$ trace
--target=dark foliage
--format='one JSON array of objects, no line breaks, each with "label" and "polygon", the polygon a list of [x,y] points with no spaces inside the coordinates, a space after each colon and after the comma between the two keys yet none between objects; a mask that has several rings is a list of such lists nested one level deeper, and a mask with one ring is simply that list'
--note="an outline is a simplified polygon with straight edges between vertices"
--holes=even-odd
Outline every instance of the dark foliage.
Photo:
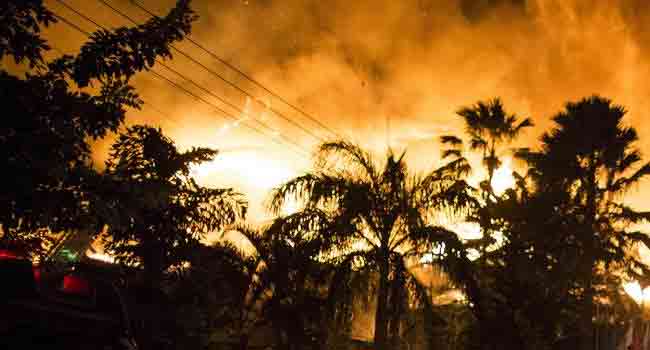
[{"label": "dark foliage", "polygon": [[[0,133],[0,165],[4,169],[5,179],[0,186],[0,222],[4,231],[15,237],[45,229],[57,232],[89,226],[93,220],[89,213],[90,193],[97,176],[90,162],[90,140],[104,137],[107,133],[116,131],[123,122],[127,108],[139,108],[142,102],[128,80],[136,72],[150,68],[158,56],[170,57],[168,46],[189,33],[191,23],[195,18],[186,1],[179,1],[176,7],[165,17],[152,19],[144,24],[133,28],[119,28],[111,32],[101,31],[94,34],[75,57],[66,55],[45,63],[42,53],[50,48],[40,34],[41,28],[55,22],[53,15],[40,1],[9,1],[0,4],[0,59],[11,56],[17,63],[28,62],[30,68],[23,77],[0,68],[0,98],[5,115]],[[94,89],[84,89],[90,84]]]},{"label": "dark foliage", "polygon": [[99,187],[105,190],[93,204],[93,210],[108,228],[109,236],[105,243],[107,248],[116,255],[119,260],[125,263],[141,263],[150,279],[159,276],[170,268],[180,266],[208,233],[218,231],[244,217],[246,204],[240,195],[231,189],[215,189],[199,186],[190,175],[190,167],[213,159],[217,152],[211,149],[195,148],[185,152],[179,152],[172,141],[163,135],[160,129],[144,126],[133,126],[122,133],[111,149],[110,157],[107,161],[103,182]]}]

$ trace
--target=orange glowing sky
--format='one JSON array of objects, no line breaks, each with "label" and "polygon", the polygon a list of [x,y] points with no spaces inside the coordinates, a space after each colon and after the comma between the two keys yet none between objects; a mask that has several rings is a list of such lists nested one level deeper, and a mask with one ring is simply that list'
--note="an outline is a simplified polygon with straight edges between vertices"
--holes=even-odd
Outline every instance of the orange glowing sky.
[{"label": "orange glowing sky", "polygon": [[[650,157],[650,130],[644,122],[650,121],[650,4],[643,0],[594,1],[588,0],[426,0],[401,1],[387,0],[348,1],[342,0],[195,0],[193,6],[200,17],[193,28],[193,38],[314,116],[339,133],[379,153],[388,145],[398,150],[407,149],[409,164],[417,172],[433,168],[439,163],[438,135],[461,132],[461,123],[453,114],[461,106],[499,95],[510,111],[533,118],[538,126],[520,141],[534,146],[540,134],[550,126],[550,117],[567,101],[598,92],[629,108],[628,122],[637,127],[641,137],[640,148]],[[260,136],[241,127],[224,128],[226,122],[209,108],[148,74],[140,74],[133,80],[145,101],[165,113],[147,107],[129,114],[128,123],[149,123],[161,126],[181,147],[210,146],[222,151],[215,162],[194,171],[201,184],[234,187],[249,196],[252,221],[261,221],[268,217],[262,206],[269,189],[309,168],[310,161],[291,148],[271,141],[278,136]],[[292,140],[304,150],[312,150],[319,140],[268,112],[262,105],[247,101],[244,96],[178,54],[168,64],[210,90],[249,111],[243,124],[257,118],[267,124],[279,135]],[[330,137],[327,132],[186,42],[177,46],[322,138]],[[72,6],[106,26],[128,25],[127,21],[94,0],[64,0]],[[65,52],[76,52],[85,37],[60,23],[45,32],[54,47]],[[90,31],[96,28],[53,0],[45,0],[48,7]],[[627,199],[635,207],[650,209],[645,199],[650,193],[650,184],[645,183]],[[124,0],[106,0],[140,22],[148,17]],[[145,6],[160,14],[171,8],[172,0],[143,0]],[[95,145],[96,159],[103,159],[111,142],[107,140]],[[217,100],[184,82],[184,86],[212,102]]]}]

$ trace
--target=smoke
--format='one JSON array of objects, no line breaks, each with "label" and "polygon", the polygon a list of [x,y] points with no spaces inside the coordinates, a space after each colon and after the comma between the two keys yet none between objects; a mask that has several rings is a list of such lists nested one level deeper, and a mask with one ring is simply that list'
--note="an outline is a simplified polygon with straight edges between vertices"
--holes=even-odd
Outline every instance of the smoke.
[{"label": "smoke", "polygon": [[[347,137],[379,152],[389,145],[396,149],[407,149],[409,162],[418,170],[433,168],[439,162],[437,135],[462,132],[460,120],[453,114],[459,107],[496,96],[503,98],[507,109],[524,117],[532,117],[537,126],[520,141],[534,146],[542,132],[552,125],[550,119],[568,101],[596,93],[610,98],[629,109],[628,121],[640,131],[642,151],[650,155],[650,129],[643,126],[649,111],[650,4],[644,0],[593,1],[589,0],[386,0],[360,1],[334,0],[194,0],[193,7],[200,16],[193,30],[193,38]],[[173,117],[168,119],[152,109],[130,114],[129,123],[146,122],[162,125],[182,147],[199,144],[219,148],[241,146],[261,147],[277,157],[296,157],[288,150],[274,146],[263,137],[239,129],[226,136],[215,136],[225,121],[215,116],[213,110],[148,75],[139,75],[135,82],[145,100]],[[176,69],[234,102],[244,105],[244,96],[178,54],[170,64]],[[263,91],[184,41],[177,46],[251,93],[262,96]],[[271,116],[265,122],[308,150],[319,141],[278,118]],[[68,0],[71,4],[106,24],[129,24],[125,20],[92,2]],[[325,138],[329,134],[276,99],[268,99],[272,106]],[[144,0],[144,5],[160,15],[172,7],[173,0]],[[69,30],[56,29],[51,42],[74,48]],[[113,2],[140,22],[148,17],[124,0]],[[306,167],[307,161],[290,161],[293,170]],[[630,200],[640,206],[641,194],[650,192],[642,185],[640,194]],[[51,0],[47,6],[64,11]],[[104,155],[107,145],[105,141],[99,153]]]},{"label": "smoke", "polygon": [[[533,119],[537,126],[520,141],[534,148],[540,135],[552,125],[550,118],[568,101],[594,94],[603,95],[626,107],[629,112],[627,121],[639,130],[641,151],[650,159],[650,129],[643,123],[650,121],[650,2],[642,0],[367,0],[195,0],[193,6],[200,17],[193,29],[193,38],[342,134],[378,152],[383,152],[387,146],[406,151],[410,165],[417,170],[431,169],[439,163],[438,135],[463,132],[455,112],[458,108],[491,97],[501,97],[508,111]],[[132,124],[145,122],[160,125],[184,148],[197,145],[219,148],[244,147],[260,150],[261,156],[296,175],[309,163],[297,159],[290,149],[277,147],[266,138],[238,129],[225,136],[217,133],[225,121],[215,116],[211,108],[146,75],[139,75],[135,83],[146,102],[164,111],[170,118],[146,106],[143,111],[131,113],[128,122]],[[270,186],[261,189],[247,182],[244,173],[229,173],[227,164],[207,183],[217,186],[233,186],[248,194],[255,220],[263,217],[262,201]],[[238,92],[177,54],[170,64],[199,83],[243,106],[245,99]],[[253,94],[262,95],[263,91],[184,41],[177,46]],[[275,117],[269,116],[265,122],[305,148],[311,148],[319,141]],[[129,24],[125,20],[91,1],[67,0],[72,4],[105,24]],[[81,44],[81,37],[66,29],[56,28],[50,32],[52,42],[68,52]],[[270,99],[272,106],[326,138],[326,132],[277,100]],[[646,183],[627,199],[632,206],[649,209],[643,198],[650,196],[650,184]],[[273,170],[259,169],[255,159],[242,158],[241,170],[260,177]],[[173,0],[144,0],[144,5],[161,15],[172,7]],[[140,21],[148,18],[125,0],[119,0],[118,6]],[[369,335],[371,319],[356,320],[355,332]],[[109,140],[97,146],[97,160],[105,157]],[[52,1],[47,5],[70,18],[81,21]],[[161,69],[166,76],[174,75]]]},{"label": "smoke", "polygon": [[391,141],[400,139],[413,128],[427,130],[441,125],[459,127],[453,112],[460,106],[493,96],[501,96],[511,110],[523,115],[533,117],[539,126],[533,138],[549,125],[549,117],[567,101],[595,93],[605,95],[628,107],[631,121],[638,123],[647,110],[647,65],[650,5],[641,0],[603,1],[530,0],[479,0],[349,1],[258,0],[196,2],[196,8],[202,15],[194,35],[228,60],[237,64],[334,127],[346,131],[361,142],[385,146],[386,119],[390,117]]},{"label": "smoke", "polygon": [[[194,35],[228,60],[235,63],[291,100],[311,111],[327,124],[371,148],[381,150],[387,145],[408,149],[409,158],[418,169],[430,168],[436,164],[436,136],[448,132],[461,132],[461,126],[454,114],[458,107],[496,96],[501,97],[510,111],[533,118],[537,126],[522,142],[536,144],[540,134],[552,125],[550,119],[568,101],[596,93],[610,98],[629,109],[628,122],[636,126],[641,135],[642,149],[650,153],[650,129],[642,127],[648,115],[650,35],[650,4],[643,0],[597,1],[585,0],[430,0],[395,1],[389,0],[361,1],[243,0],[198,1],[195,5],[201,16]],[[296,135],[303,142],[309,142],[308,138]]]}]

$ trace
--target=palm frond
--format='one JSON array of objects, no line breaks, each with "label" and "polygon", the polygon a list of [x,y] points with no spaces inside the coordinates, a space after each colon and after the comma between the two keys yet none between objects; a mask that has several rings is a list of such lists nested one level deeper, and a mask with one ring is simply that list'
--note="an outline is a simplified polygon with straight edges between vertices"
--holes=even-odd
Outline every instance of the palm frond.
[{"label": "palm frond", "polygon": [[443,144],[451,146],[455,148],[459,148],[462,147],[463,143],[462,139],[456,136],[452,135],[445,135],[440,137],[440,142]]},{"label": "palm frond", "polygon": [[615,170],[619,174],[623,174],[625,173],[636,164],[642,160],[640,152],[637,150],[633,150],[628,152],[622,156],[620,160],[617,160],[618,163]]},{"label": "palm frond", "polygon": [[231,229],[244,237],[253,247],[255,249],[258,256],[263,256],[268,255],[268,240],[264,237],[263,230],[258,229],[246,224],[239,224]]},{"label": "palm frond", "polygon": [[626,205],[615,203],[609,203],[612,207],[610,211],[611,219],[620,222],[628,224],[640,224],[646,222],[650,222],[650,212],[646,212],[638,211]]},{"label": "palm frond", "polygon": [[614,193],[626,192],[632,186],[638,184],[640,180],[649,175],[650,175],[650,163],[647,163],[629,177],[622,177],[616,180],[608,190]]},{"label": "palm frond", "polygon": [[470,149],[473,150],[481,150],[487,147],[488,146],[488,142],[486,139],[478,137],[473,137],[470,141]]},{"label": "palm frond", "polygon": [[513,137],[515,137],[525,128],[533,127],[534,125],[534,123],[531,118],[526,118],[518,124],[514,129],[514,131],[512,134]]},{"label": "palm frond", "polygon": [[347,141],[337,141],[335,142],[327,142],[320,145],[317,152],[322,166],[326,166],[328,158],[333,155],[338,155],[343,156],[346,160],[350,161],[352,166],[359,166],[368,178],[373,179],[377,179],[377,171],[370,155],[359,146]]},{"label": "palm frond", "polygon": [[442,159],[453,158],[461,158],[462,156],[462,151],[455,149],[448,149],[442,151]]},{"label": "palm frond", "polygon": [[290,199],[299,200],[309,198],[311,186],[319,180],[319,174],[311,173],[306,173],[306,174],[296,177],[277,187],[272,190],[271,193],[269,202],[267,206],[270,211],[275,214],[279,214],[283,209],[287,200]]}]

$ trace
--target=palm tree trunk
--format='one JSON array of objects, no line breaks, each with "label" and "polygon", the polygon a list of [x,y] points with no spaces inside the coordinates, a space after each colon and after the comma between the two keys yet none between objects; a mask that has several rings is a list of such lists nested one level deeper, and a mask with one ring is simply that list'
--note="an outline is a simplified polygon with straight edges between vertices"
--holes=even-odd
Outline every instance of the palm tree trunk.
[{"label": "palm tree trunk", "polygon": [[588,279],[586,288],[584,295],[583,307],[581,311],[582,326],[581,333],[582,333],[580,345],[580,349],[585,350],[592,350],[594,345],[594,325],[593,320],[594,312],[594,296],[595,294],[593,286],[592,278],[591,275]]},{"label": "palm tree trunk", "polygon": [[398,265],[391,281],[391,285],[388,299],[390,307],[390,313],[388,329],[388,341],[392,349],[398,349],[401,340],[402,320],[405,313],[408,312],[408,307],[404,304],[406,301],[405,291],[406,287],[403,274],[407,272],[402,269],[404,265]]},{"label": "palm tree trunk", "polygon": [[583,297],[583,307],[581,311],[582,326],[581,333],[580,349],[585,350],[592,350],[594,345],[594,325],[593,321],[594,311],[594,303],[595,291],[593,283],[595,271],[595,263],[596,235],[598,233],[596,225],[596,212],[597,200],[596,196],[598,183],[596,177],[596,170],[595,161],[592,157],[590,160],[587,183],[587,197],[586,204],[587,208],[586,219],[586,241],[585,263],[589,266],[588,275],[585,282],[585,291]]},{"label": "palm tree trunk", "polygon": [[379,271],[380,277],[377,301],[375,319],[374,344],[376,350],[388,350],[387,338],[388,324],[388,316],[387,312],[388,300],[389,276],[388,256],[386,255],[381,257],[381,261],[379,265]]}]

